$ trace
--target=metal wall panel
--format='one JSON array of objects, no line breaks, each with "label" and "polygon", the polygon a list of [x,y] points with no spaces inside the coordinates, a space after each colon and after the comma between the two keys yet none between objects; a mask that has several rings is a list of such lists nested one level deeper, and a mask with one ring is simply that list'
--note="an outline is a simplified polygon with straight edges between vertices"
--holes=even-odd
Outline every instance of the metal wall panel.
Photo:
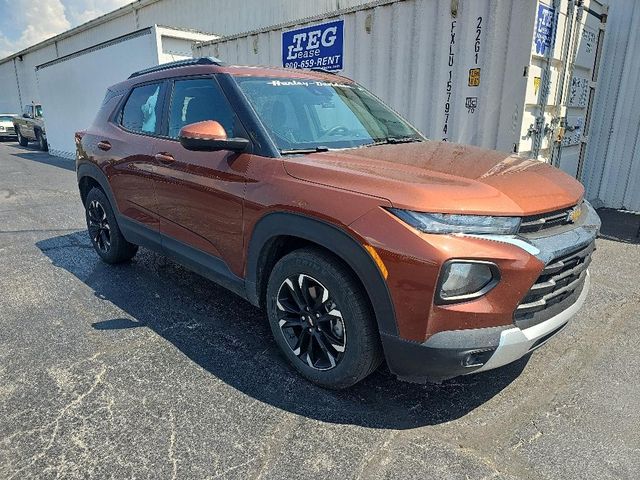
[{"label": "metal wall panel", "polygon": [[112,39],[121,36],[126,35],[141,28],[145,28],[152,25],[138,26],[133,9],[131,11],[123,15],[112,19],[104,23],[98,24],[91,28],[61,40],[57,42],[58,52],[59,57],[65,56],[86,48]]},{"label": "metal wall panel", "polygon": [[596,94],[582,179],[587,189],[587,196],[603,206],[640,211],[640,90],[637,85],[640,74],[640,3],[634,0],[612,0],[609,12],[599,82],[600,86]]},{"label": "metal wall panel", "polygon": [[[18,75],[18,83],[20,88],[22,104],[23,106],[33,101],[38,102],[40,101],[36,75],[35,70],[36,66],[53,58],[56,58],[54,45],[50,45],[24,56],[22,60],[17,60],[16,64]],[[46,116],[46,107],[45,114]]]},{"label": "metal wall panel", "polygon": [[294,20],[325,13],[366,3],[371,0],[224,0],[164,0],[145,6],[138,11],[138,19],[140,26],[152,24],[161,24],[184,28],[189,28],[207,32],[226,35],[235,34],[269,26],[277,25]]},{"label": "metal wall panel", "polygon": [[14,60],[0,64],[0,113],[21,113],[20,94],[16,80],[16,75],[14,67]]}]

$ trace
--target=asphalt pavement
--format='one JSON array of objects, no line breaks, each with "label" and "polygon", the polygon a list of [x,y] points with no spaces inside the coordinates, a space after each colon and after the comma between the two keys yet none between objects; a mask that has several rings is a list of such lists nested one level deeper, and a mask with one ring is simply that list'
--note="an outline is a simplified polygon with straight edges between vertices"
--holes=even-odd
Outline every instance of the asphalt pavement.
[{"label": "asphalt pavement", "polygon": [[591,268],[592,289],[584,308],[565,330],[530,357],[498,370],[430,385],[402,384],[383,368],[350,390],[335,393],[313,386],[295,374],[279,354],[263,313],[230,292],[158,255],[143,248],[129,265],[109,266],[99,261],[88,240],[72,162],[8,142],[0,143],[0,479],[45,478],[182,479],[245,478],[435,479],[518,478],[530,479],[637,478],[640,469],[640,239],[635,236],[640,217],[604,211],[605,222]]}]

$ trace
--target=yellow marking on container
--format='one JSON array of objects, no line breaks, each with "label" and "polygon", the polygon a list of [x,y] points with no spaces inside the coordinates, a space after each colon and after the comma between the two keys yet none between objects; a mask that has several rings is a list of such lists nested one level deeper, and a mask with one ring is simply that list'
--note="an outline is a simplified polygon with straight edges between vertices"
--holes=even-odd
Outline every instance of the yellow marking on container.
[{"label": "yellow marking on container", "polygon": [[481,69],[479,68],[473,68],[469,70],[468,85],[468,86],[472,87],[476,87],[480,85],[480,81]]},{"label": "yellow marking on container", "polygon": [[533,80],[534,88],[534,94],[537,95],[538,93],[541,81],[541,77],[534,77],[534,82]]}]

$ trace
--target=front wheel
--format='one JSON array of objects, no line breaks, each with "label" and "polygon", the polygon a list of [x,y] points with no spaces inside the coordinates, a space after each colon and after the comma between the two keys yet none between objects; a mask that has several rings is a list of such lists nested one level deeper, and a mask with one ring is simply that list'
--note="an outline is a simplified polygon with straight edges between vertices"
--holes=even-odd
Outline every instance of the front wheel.
[{"label": "front wheel", "polygon": [[130,260],[137,252],[138,246],[130,243],[125,239],[120,230],[112,208],[106,196],[103,191],[97,188],[92,188],[87,197],[85,203],[86,219],[89,235],[94,248],[98,254],[106,263],[115,264]]},{"label": "front wheel", "polygon": [[267,288],[267,306],[270,325],[277,344],[294,367],[307,379],[324,387],[338,389],[352,386],[373,372],[381,363],[381,348],[373,314],[363,289],[352,272],[336,258],[320,249],[304,248],[288,254],[277,263],[270,276]]},{"label": "front wheel", "polygon": [[15,128],[18,141],[20,145],[24,147],[28,146],[28,139],[21,134],[20,128],[16,126]]}]

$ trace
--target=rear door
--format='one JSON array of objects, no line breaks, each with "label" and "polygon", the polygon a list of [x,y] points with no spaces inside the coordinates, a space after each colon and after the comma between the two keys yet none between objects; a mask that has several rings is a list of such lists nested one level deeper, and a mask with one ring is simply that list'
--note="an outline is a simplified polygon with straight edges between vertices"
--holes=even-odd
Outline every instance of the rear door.
[{"label": "rear door", "polygon": [[134,87],[111,120],[104,128],[91,131],[93,143],[92,150],[99,159],[98,163],[103,165],[109,180],[121,213],[141,226],[149,228],[147,234],[158,233],[159,224],[153,178],[156,161],[151,151],[154,140],[159,133],[166,89],[166,81],[142,84]]},{"label": "rear door", "polygon": [[164,138],[154,141],[153,152],[156,156],[156,189],[163,245],[169,249],[178,249],[184,246],[221,258],[236,275],[241,276],[243,253],[242,235],[243,219],[243,202],[247,169],[251,155],[245,153],[239,154],[231,151],[201,152],[187,151],[178,141],[179,130],[185,125],[206,120],[216,120],[225,128],[228,137],[247,137],[229,102],[213,76],[177,79],[173,82]]}]

